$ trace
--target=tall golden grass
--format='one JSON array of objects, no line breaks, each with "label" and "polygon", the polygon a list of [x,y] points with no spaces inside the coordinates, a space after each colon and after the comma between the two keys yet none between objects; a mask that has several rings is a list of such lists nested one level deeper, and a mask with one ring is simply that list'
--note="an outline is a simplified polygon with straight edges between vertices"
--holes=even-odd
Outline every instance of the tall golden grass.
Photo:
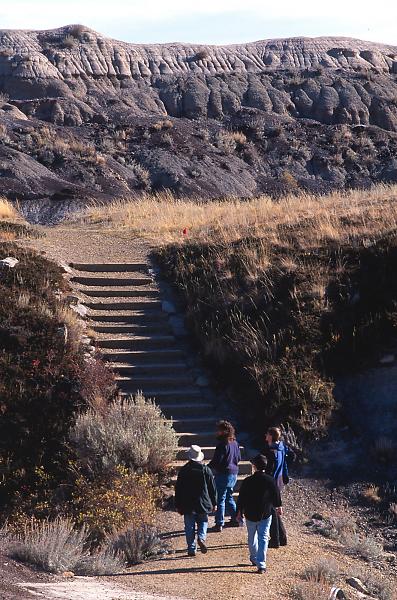
[{"label": "tall golden grass", "polygon": [[308,194],[290,195],[278,201],[265,196],[247,200],[233,198],[215,201],[206,201],[199,199],[177,199],[170,193],[147,195],[134,199],[121,199],[109,204],[103,204],[90,207],[78,216],[79,221],[112,229],[127,230],[133,235],[145,238],[156,244],[183,241],[187,239],[201,241],[214,241],[227,243],[249,236],[266,237],[267,242],[276,243],[282,230],[284,236],[290,229],[295,240],[299,239],[305,244],[316,245],[323,241],[347,242],[353,237],[372,237],[389,231],[397,226],[397,185],[391,186],[380,184],[368,190],[338,191],[322,196]]},{"label": "tall golden grass", "polygon": [[0,197],[0,219],[14,219],[18,217],[18,213],[16,209],[14,207],[6,198]]}]

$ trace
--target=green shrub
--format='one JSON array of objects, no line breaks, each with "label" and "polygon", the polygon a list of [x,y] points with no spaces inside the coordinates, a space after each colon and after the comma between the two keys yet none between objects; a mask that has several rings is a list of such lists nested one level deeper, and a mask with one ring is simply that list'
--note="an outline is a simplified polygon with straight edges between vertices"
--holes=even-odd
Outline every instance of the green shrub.
[{"label": "green shrub", "polygon": [[81,476],[75,481],[69,508],[79,526],[87,529],[90,541],[94,547],[103,543],[107,536],[116,531],[122,531],[127,528],[145,524],[150,525],[154,523],[159,497],[159,490],[155,485],[154,478],[146,474],[134,474],[119,466],[113,475],[109,475],[105,478],[93,480],[88,480]]},{"label": "green shrub", "polygon": [[139,394],[134,397],[112,401],[106,411],[100,411],[92,409],[78,416],[75,426],[71,429],[70,438],[83,470],[90,476],[102,475],[113,472],[117,466],[121,465],[129,469],[158,473],[164,471],[174,459],[177,447],[177,437],[171,423],[164,418],[159,407]]}]

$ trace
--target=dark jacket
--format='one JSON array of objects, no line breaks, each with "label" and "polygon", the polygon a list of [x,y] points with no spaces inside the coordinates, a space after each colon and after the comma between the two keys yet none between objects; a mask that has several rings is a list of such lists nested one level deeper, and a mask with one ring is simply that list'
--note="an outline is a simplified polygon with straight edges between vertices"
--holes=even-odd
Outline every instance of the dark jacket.
[{"label": "dark jacket", "polygon": [[244,515],[248,520],[257,522],[267,518],[271,515],[273,507],[280,507],[282,504],[280,493],[273,478],[261,471],[257,471],[243,481],[241,487],[237,504],[237,511]]},{"label": "dark jacket", "polygon": [[202,463],[190,461],[183,466],[179,472],[175,488],[175,505],[178,511],[183,514],[189,514],[194,513],[199,514],[210,513],[212,509],[217,503],[217,493],[213,475],[210,469]]},{"label": "dark jacket", "polygon": [[241,459],[240,449],[237,441],[221,441],[216,447],[213,457],[208,466],[217,474],[238,474],[238,464]]}]

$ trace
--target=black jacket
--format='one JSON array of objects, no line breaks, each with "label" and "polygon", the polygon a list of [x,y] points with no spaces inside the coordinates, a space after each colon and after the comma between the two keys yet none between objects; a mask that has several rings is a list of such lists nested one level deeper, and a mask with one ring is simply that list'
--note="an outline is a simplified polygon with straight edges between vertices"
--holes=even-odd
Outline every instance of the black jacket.
[{"label": "black jacket", "polygon": [[245,479],[242,483],[237,504],[237,510],[243,514],[248,520],[257,522],[270,516],[273,507],[280,507],[282,504],[280,493],[273,478],[263,472],[257,471],[251,476]]},{"label": "black jacket", "polygon": [[175,504],[178,512],[185,514],[190,514],[194,512],[198,514],[210,513],[212,509],[217,503],[217,494],[213,475],[208,466],[194,461],[190,461],[183,466],[179,472],[175,488]]}]

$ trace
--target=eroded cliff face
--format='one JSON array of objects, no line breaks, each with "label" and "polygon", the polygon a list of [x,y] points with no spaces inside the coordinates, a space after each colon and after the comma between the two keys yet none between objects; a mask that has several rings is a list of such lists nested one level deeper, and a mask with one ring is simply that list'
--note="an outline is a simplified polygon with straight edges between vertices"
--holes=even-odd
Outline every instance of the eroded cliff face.
[{"label": "eroded cliff face", "polygon": [[[0,89],[5,95],[0,110],[3,133],[0,137],[0,192],[25,198],[50,197],[61,190],[64,195],[107,197],[147,189],[171,188],[176,194],[199,194],[210,197],[234,194],[249,196],[266,191],[277,193],[292,186],[320,190],[335,186],[366,185],[377,180],[397,180],[396,143],[397,121],[397,47],[341,38],[300,38],[263,41],[236,46],[158,45],[135,45],[108,39],[82,26],[69,26],[53,31],[0,31]],[[22,182],[29,162],[29,169],[42,171],[40,191],[31,183]],[[18,162],[22,176],[7,177],[7,161]],[[91,165],[85,165],[84,151],[76,152],[78,141],[91,150]],[[55,154],[42,137],[52,137]],[[61,138],[69,148],[57,153]],[[49,187],[43,184],[43,178],[53,182]],[[39,134],[45,123],[47,133]]]}]

